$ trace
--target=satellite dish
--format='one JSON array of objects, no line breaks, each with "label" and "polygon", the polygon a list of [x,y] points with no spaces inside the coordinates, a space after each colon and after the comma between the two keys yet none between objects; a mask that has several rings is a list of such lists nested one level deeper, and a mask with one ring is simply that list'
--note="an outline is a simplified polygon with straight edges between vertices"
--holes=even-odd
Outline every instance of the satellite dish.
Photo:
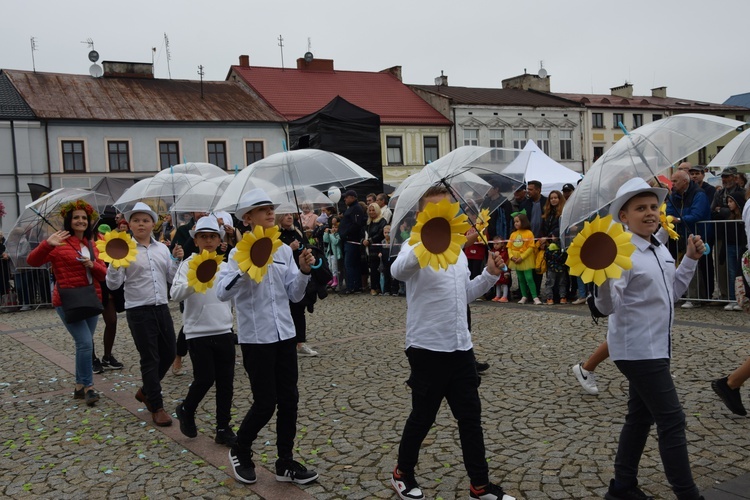
[{"label": "satellite dish", "polygon": [[304,61],[307,63],[309,63],[313,61],[313,56],[312,52],[309,52],[309,51],[304,54]]},{"label": "satellite dish", "polygon": [[97,78],[101,77],[103,75],[103,71],[102,67],[97,64],[92,64],[89,69],[89,72],[92,77]]},{"label": "satellite dish", "polygon": [[538,75],[541,78],[546,78],[548,74],[547,70],[543,68],[540,68]]},{"label": "satellite dish", "polygon": [[88,55],[89,60],[94,63],[96,63],[99,59],[99,54],[97,51],[93,50],[91,50]]}]

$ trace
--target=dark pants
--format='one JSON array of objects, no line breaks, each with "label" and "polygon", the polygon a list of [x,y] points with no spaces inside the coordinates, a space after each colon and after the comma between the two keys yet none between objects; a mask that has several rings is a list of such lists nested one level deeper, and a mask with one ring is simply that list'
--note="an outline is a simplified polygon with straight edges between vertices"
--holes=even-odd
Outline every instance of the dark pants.
[{"label": "dark pants", "polygon": [[362,290],[360,265],[361,261],[361,254],[360,245],[350,242],[344,242],[344,254],[345,282],[347,291]]},{"label": "dark pants", "polygon": [[407,384],[412,388],[412,410],[406,422],[399,448],[398,467],[403,472],[413,472],[416,466],[421,445],[434,422],[443,399],[446,399],[453,415],[457,419],[464,464],[472,484],[476,486],[486,485],[489,481],[481,421],[481,406],[478,390],[480,380],[475,367],[475,360],[473,351],[438,352],[414,348],[405,350],[412,370]]},{"label": "dark pants", "polygon": [[172,319],[167,304],[157,306],[143,306],[126,309],[126,318],[136,347],[140,356],[140,367],[143,384],[142,390],[152,408],[156,409],[163,408],[163,403],[161,391],[161,381],[173,363],[175,355],[175,333]]},{"label": "dark pants", "polygon": [[615,463],[615,479],[621,486],[626,487],[637,485],[638,467],[652,424],[656,423],[660,456],[663,464],[666,476],[678,499],[699,499],[699,492],[693,480],[689,463],[685,430],[685,416],[678,398],[670,371],[670,359],[657,359],[655,360],[623,361],[614,361],[618,368],[629,381],[628,412],[620,436]]},{"label": "dark pants", "polygon": [[235,357],[234,335],[230,332],[219,335],[214,335],[187,340],[189,352],[193,367],[194,380],[190,386],[183,404],[184,409],[190,414],[194,414],[198,406],[211,387],[216,383],[216,429],[228,429],[231,418],[230,414],[233,395],[233,388]]},{"label": "dark pants", "polygon": [[269,344],[241,344],[244,367],[250,380],[253,397],[253,403],[243,420],[238,433],[238,447],[242,450],[250,451],[253,442],[262,428],[268,423],[277,408],[277,452],[280,459],[292,459],[297,416],[298,398],[297,382],[298,376],[296,345],[294,338]]},{"label": "dark pants", "polygon": [[290,301],[289,303],[290,311],[293,321],[295,329],[295,343],[306,343],[306,319],[305,315],[306,305],[299,303],[294,303]]},{"label": "dark pants", "polygon": [[380,281],[381,274],[379,269],[381,262],[381,258],[377,254],[376,250],[371,250],[372,254],[368,255],[368,263],[370,283],[370,289],[380,292],[385,292],[385,290],[381,290]]}]

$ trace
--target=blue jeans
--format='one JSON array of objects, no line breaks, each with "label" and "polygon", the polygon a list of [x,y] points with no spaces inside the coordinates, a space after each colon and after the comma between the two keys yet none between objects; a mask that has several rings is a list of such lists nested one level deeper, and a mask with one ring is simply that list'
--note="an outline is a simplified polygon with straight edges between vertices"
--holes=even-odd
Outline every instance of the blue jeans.
[{"label": "blue jeans", "polygon": [[93,342],[93,335],[95,331],[99,316],[95,316],[73,323],[67,323],[64,318],[63,308],[59,306],[54,309],[60,317],[64,325],[74,339],[76,348],[75,361],[75,371],[76,383],[88,387],[93,386],[93,371],[92,364]]},{"label": "blue jeans", "polygon": [[615,462],[615,480],[624,487],[637,486],[638,466],[652,425],[656,423],[659,451],[666,477],[678,499],[697,499],[700,495],[691,475],[685,431],[685,417],[670,372],[670,359],[652,359],[654,360],[615,361],[616,366],[629,381],[628,411],[620,436]]},{"label": "blue jeans", "polygon": [[361,249],[360,245],[350,242],[344,242],[344,249],[345,279],[347,292],[348,291],[362,290],[362,280],[360,267],[361,259]]}]

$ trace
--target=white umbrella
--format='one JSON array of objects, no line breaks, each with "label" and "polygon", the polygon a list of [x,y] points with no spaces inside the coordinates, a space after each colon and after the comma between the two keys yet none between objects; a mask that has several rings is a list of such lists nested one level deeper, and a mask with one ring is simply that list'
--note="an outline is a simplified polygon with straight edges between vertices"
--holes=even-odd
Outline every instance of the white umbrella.
[{"label": "white umbrella", "polygon": [[714,167],[729,167],[750,164],[750,129],[748,129],[738,135],[729,142],[712,160],[708,165],[709,168]]}]

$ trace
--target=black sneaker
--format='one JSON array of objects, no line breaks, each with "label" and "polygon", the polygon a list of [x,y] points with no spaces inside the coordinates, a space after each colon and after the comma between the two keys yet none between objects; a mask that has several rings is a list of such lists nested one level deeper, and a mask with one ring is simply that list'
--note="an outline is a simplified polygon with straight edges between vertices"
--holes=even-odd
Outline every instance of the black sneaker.
[{"label": "black sneaker", "polygon": [[176,407],[175,413],[180,423],[180,430],[182,434],[188,437],[193,438],[197,436],[197,430],[194,418],[194,414],[188,412],[184,409],[182,403]]},{"label": "black sneaker", "polygon": [[82,387],[81,389],[74,389],[74,396],[73,394],[74,399],[78,399],[82,400],[85,399],[85,388]]},{"label": "black sneaker", "polygon": [[97,358],[95,356],[92,361],[92,366],[94,375],[95,374],[99,374],[103,373],[104,369],[103,369],[101,361]]},{"label": "black sneaker", "polygon": [[227,427],[222,429],[216,429],[216,435],[214,440],[217,444],[224,445],[231,447],[237,444],[237,437],[231,428]]},{"label": "black sneaker", "polygon": [[99,394],[98,394],[92,389],[87,390],[85,396],[85,401],[86,405],[90,406],[94,406],[96,402],[98,402],[100,398]]},{"label": "black sneaker", "polygon": [[391,482],[392,486],[402,500],[424,499],[424,495],[417,482],[413,471],[409,473],[399,471],[397,466],[392,473]]},{"label": "black sneaker", "polygon": [[314,471],[309,471],[301,464],[291,459],[278,459],[276,462],[276,480],[280,482],[291,482],[304,485],[314,481],[318,478],[318,474]]},{"label": "black sneaker", "polygon": [[476,369],[477,373],[482,373],[488,369],[490,365],[488,363],[475,361]]},{"label": "black sneaker", "polygon": [[124,365],[120,362],[113,356],[108,357],[104,356],[101,360],[101,365],[104,369],[117,370],[122,369]]},{"label": "black sneaker", "polygon": [[256,482],[255,466],[252,457],[252,451],[239,451],[235,445],[229,450],[228,454],[231,466],[232,466],[235,478],[239,481],[246,484],[252,484]]},{"label": "black sneaker", "polygon": [[480,489],[476,488],[472,485],[470,485],[470,499],[491,500],[515,500],[515,497],[506,494],[501,487],[492,483],[488,483],[486,486]]},{"label": "black sneaker", "polygon": [[608,490],[605,496],[605,500],[653,500],[654,497],[646,495],[645,493],[636,486],[620,490],[614,489],[615,483],[614,479],[612,479]]},{"label": "black sneaker", "polygon": [[743,416],[748,415],[742,403],[739,389],[732,389],[728,386],[727,381],[728,377],[723,377],[725,378],[718,379],[711,382],[711,386],[714,391],[719,396],[726,406],[732,413]]}]

